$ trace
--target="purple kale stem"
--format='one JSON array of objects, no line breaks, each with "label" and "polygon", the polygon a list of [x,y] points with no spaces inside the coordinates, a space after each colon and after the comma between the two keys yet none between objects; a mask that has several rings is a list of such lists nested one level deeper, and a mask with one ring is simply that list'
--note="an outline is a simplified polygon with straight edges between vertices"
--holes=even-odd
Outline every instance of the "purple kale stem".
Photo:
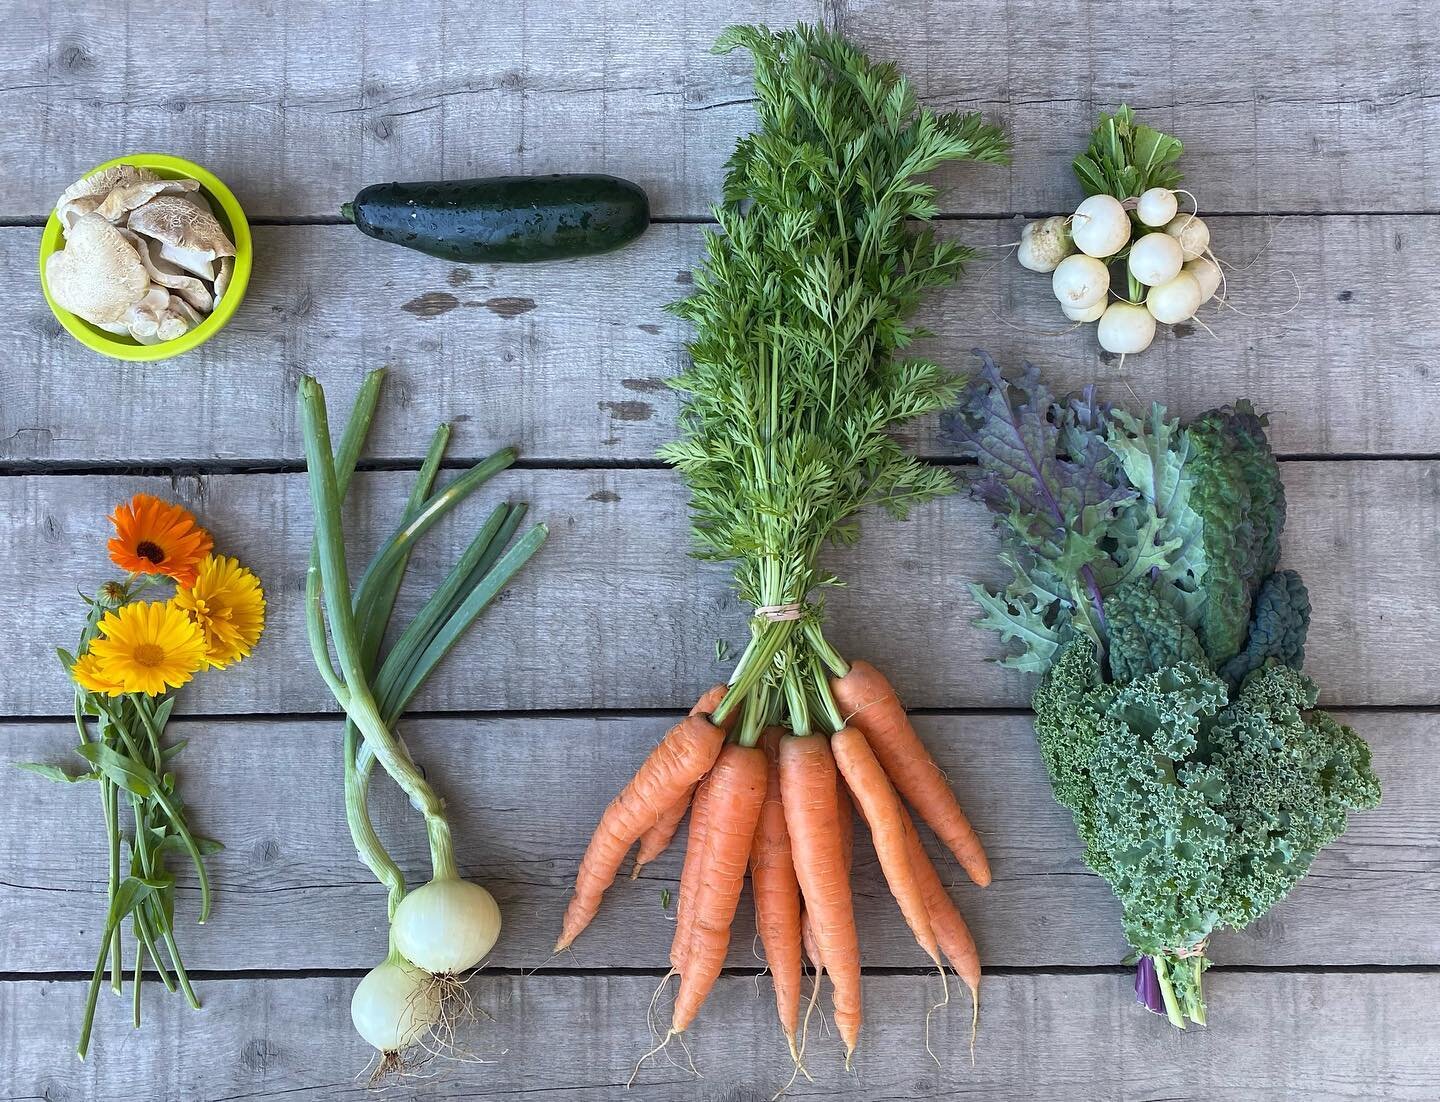
[{"label": "purple kale stem", "polygon": [[1103,600],[1098,583],[1091,566],[1087,564],[1081,567],[1080,573],[1091,596],[1098,620],[1098,626],[1102,634],[1102,638],[1108,636],[1108,630],[1103,607]]},{"label": "purple kale stem", "polygon": [[1162,993],[1160,988],[1154,960],[1150,955],[1142,955],[1137,964],[1135,983],[1135,992],[1138,1002],[1154,1014],[1166,1014]]}]

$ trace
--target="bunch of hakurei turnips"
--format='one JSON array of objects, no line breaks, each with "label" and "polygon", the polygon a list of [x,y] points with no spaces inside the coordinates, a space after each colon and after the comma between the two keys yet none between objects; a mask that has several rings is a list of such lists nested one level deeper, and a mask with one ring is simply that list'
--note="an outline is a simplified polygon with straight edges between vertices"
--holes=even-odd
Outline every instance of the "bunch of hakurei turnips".
[{"label": "bunch of hakurei turnips", "polygon": [[[1221,267],[1209,247],[1210,230],[1197,213],[1180,210],[1180,173],[1175,166],[1183,147],[1177,139],[1137,122],[1132,111],[1123,105],[1114,115],[1103,115],[1086,151],[1072,165],[1087,196],[1070,216],[1054,216],[1025,225],[1016,255],[1023,268],[1052,275],[1052,288],[1066,317],[1076,323],[1097,322],[1097,338],[1104,351],[1122,355],[1143,352],[1154,340],[1157,323],[1175,325],[1191,319],[1222,285]],[[1123,281],[1115,278],[1123,264]]]}]

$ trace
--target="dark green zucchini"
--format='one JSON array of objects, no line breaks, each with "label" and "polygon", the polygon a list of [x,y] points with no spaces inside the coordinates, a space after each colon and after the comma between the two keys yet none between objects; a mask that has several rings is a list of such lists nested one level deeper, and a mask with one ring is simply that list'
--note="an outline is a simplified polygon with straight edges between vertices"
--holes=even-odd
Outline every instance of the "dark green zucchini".
[{"label": "dark green zucchini", "polygon": [[341,212],[366,235],[449,260],[468,263],[508,263],[553,260],[597,254],[619,248],[640,236],[649,224],[649,205],[645,192],[632,182],[606,175],[556,174],[431,182],[391,183],[367,186]]}]

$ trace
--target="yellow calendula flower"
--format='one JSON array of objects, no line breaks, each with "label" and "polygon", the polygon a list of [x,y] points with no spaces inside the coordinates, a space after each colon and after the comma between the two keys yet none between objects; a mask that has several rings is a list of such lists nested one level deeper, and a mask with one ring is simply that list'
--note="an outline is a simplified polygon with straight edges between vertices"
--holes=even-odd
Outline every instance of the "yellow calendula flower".
[{"label": "yellow calendula flower", "polygon": [[257,577],[234,558],[210,554],[199,563],[197,577],[192,587],[178,589],[172,603],[184,612],[202,631],[206,648],[206,660],[211,667],[219,669],[248,656],[258,641],[264,626],[265,598]]},{"label": "yellow calendula flower", "polygon": [[206,647],[203,633],[184,611],[167,602],[142,602],[126,605],[105,615],[99,626],[101,637],[91,641],[89,653],[95,659],[100,677],[128,692],[156,695],[184,684],[206,664]]},{"label": "yellow calendula flower", "polygon": [[124,691],[120,684],[108,676],[96,655],[88,651],[79,657],[70,671],[73,679],[84,689],[92,693],[113,696],[121,695]]}]

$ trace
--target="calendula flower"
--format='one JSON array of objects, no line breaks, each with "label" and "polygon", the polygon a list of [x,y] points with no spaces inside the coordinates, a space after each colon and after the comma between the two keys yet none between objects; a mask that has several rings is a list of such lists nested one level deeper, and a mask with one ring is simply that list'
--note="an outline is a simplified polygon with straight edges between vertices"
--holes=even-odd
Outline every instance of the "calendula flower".
[{"label": "calendula flower", "polygon": [[72,678],[84,689],[92,693],[113,696],[121,695],[124,691],[120,684],[108,675],[97,657],[88,651],[79,657],[70,670]]},{"label": "calendula flower", "polygon": [[193,515],[182,507],[145,494],[137,494],[130,502],[117,507],[110,519],[117,533],[107,544],[112,561],[122,569],[135,574],[159,574],[171,577],[181,586],[192,586],[195,581],[197,565],[211,550],[214,542],[208,532],[198,526]]},{"label": "calendula flower", "polygon": [[201,630],[205,641],[207,663],[214,668],[221,668],[246,657],[251,653],[262,632],[264,623],[265,599],[257,577],[234,558],[210,554],[199,564],[195,584],[178,589],[173,601]]},{"label": "calendula flower", "polygon": [[202,630],[183,610],[168,602],[139,602],[126,605],[105,615],[99,626],[101,637],[91,641],[89,653],[96,661],[100,677],[120,686],[122,691],[155,695],[180,686],[206,665],[206,645]]}]

